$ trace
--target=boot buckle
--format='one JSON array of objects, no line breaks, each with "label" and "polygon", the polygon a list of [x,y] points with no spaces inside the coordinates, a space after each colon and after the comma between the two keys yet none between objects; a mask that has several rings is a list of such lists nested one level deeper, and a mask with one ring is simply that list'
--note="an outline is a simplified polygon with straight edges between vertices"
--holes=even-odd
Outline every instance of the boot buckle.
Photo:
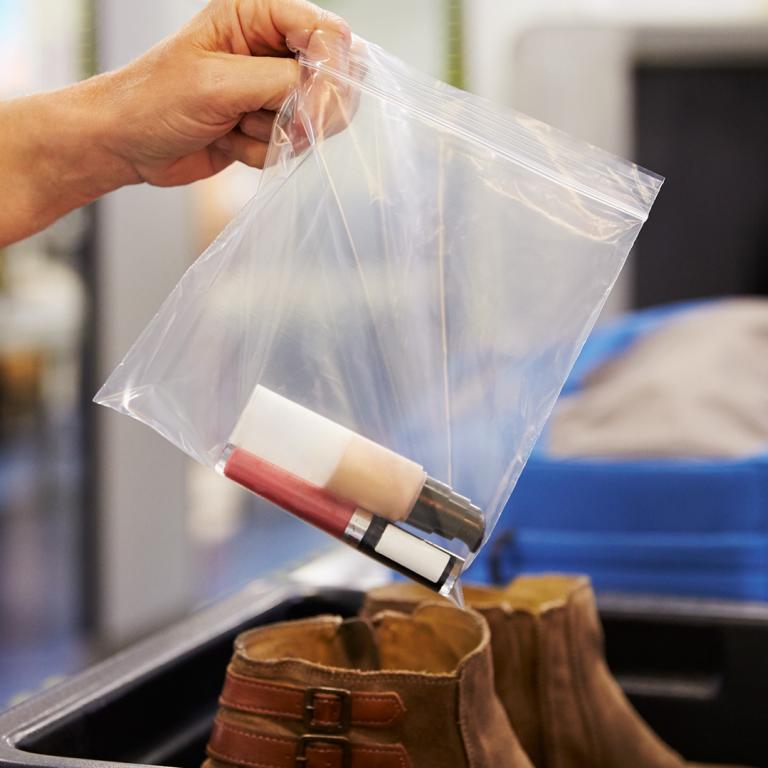
[{"label": "boot buckle", "polygon": [[297,749],[294,768],[307,768],[308,764],[307,749],[311,744],[326,744],[335,746],[341,749],[341,757],[340,768],[351,768],[351,746],[349,740],[343,736],[321,735],[305,734],[299,738],[297,745]]},{"label": "boot buckle", "polygon": [[[303,726],[309,730],[334,733],[347,732],[351,724],[351,693],[347,690],[328,687],[313,687],[307,689],[304,694],[303,717]],[[317,696],[336,699],[339,705],[339,718],[337,722],[316,722],[315,718],[317,707]]]}]

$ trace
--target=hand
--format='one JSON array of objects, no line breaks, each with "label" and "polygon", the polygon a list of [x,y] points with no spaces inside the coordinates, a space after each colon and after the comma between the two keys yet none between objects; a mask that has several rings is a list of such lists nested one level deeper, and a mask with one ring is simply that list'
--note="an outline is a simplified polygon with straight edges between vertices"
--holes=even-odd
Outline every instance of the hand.
[{"label": "hand", "polygon": [[123,69],[104,76],[100,85],[112,128],[104,136],[110,154],[124,162],[124,183],[143,181],[162,186],[185,184],[215,174],[234,161],[262,168],[276,111],[297,83],[298,66],[292,52],[299,50],[313,52],[322,58],[340,55],[350,47],[351,35],[345,21],[305,0],[214,0],[184,28]]},{"label": "hand", "polygon": [[[160,186],[180,185],[213,175],[236,160],[262,167],[276,110],[297,83],[298,66],[292,52],[298,50],[341,67],[351,45],[350,30],[342,20],[304,0],[213,0],[187,26],[126,67],[61,90],[0,103],[0,185],[10,191],[0,209],[0,247],[38,231],[71,210],[121,186],[145,181]],[[322,133],[341,129],[354,109],[354,94],[349,98],[343,86],[315,76],[306,102]],[[296,148],[302,144],[301,125],[293,130]]]}]

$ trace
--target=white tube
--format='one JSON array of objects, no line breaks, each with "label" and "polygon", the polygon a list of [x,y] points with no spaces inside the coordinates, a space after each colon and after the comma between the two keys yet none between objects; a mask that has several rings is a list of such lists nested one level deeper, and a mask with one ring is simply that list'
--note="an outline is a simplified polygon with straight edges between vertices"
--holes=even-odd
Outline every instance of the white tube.
[{"label": "white tube", "polygon": [[336,470],[354,433],[330,420],[260,385],[255,388],[230,437],[231,443],[315,485],[325,487]]},{"label": "white tube", "polygon": [[229,442],[313,484],[327,489],[369,511],[393,521],[405,520],[409,515],[424,485],[426,474],[420,465],[260,385],[255,389],[230,437]]}]

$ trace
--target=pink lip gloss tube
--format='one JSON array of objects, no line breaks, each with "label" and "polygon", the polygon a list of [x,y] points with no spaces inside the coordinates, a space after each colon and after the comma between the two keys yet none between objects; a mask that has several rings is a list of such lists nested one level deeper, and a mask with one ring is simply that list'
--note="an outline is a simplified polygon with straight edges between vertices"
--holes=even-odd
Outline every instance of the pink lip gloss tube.
[{"label": "pink lip gloss tube", "polygon": [[352,502],[359,508],[394,523],[404,523],[429,533],[436,533],[448,539],[461,539],[475,552],[483,541],[485,529],[481,510],[445,484],[429,476],[420,465],[258,384],[230,437],[229,442],[311,484]]},{"label": "pink lip gloss tube", "polygon": [[325,489],[315,485],[241,448],[230,444],[226,448],[217,466],[221,473],[251,491],[280,506],[305,521],[364,552],[373,558],[434,590],[446,595],[450,592],[464,565],[464,560],[430,542],[425,541]]}]

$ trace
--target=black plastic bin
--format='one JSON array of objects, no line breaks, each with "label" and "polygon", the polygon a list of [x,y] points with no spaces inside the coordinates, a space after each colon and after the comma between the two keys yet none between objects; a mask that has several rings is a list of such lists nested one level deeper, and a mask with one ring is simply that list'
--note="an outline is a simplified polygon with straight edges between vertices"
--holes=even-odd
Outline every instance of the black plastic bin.
[{"label": "black plastic bin", "polygon": [[130,765],[160,765],[199,768],[235,636],[244,629],[262,624],[323,613],[354,614],[362,600],[359,592],[338,590],[303,591],[300,587],[282,582],[256,582],[235,596],[197,614],[0,715],[0,767],[5,768],[76,768]]},{"label": "black plastic bin", "polygon": [[[306,590],[286,582],[257,582],[235,596],[202,612],[0,715],[0,768],[54,767],[61,768],[132,765],[200,766],[234,636],[247,627],[322,613],[354,614],[361,602],[360,592],[339,590]],[[766,661],[768,646],[768,609],[761,606],[737,607],[691,601],[654,601],[608,597],[602,603],[610,656],[645,717],[691,759],[740,761],[753,766],[768,765],[760,692],[766,690]]]}]

